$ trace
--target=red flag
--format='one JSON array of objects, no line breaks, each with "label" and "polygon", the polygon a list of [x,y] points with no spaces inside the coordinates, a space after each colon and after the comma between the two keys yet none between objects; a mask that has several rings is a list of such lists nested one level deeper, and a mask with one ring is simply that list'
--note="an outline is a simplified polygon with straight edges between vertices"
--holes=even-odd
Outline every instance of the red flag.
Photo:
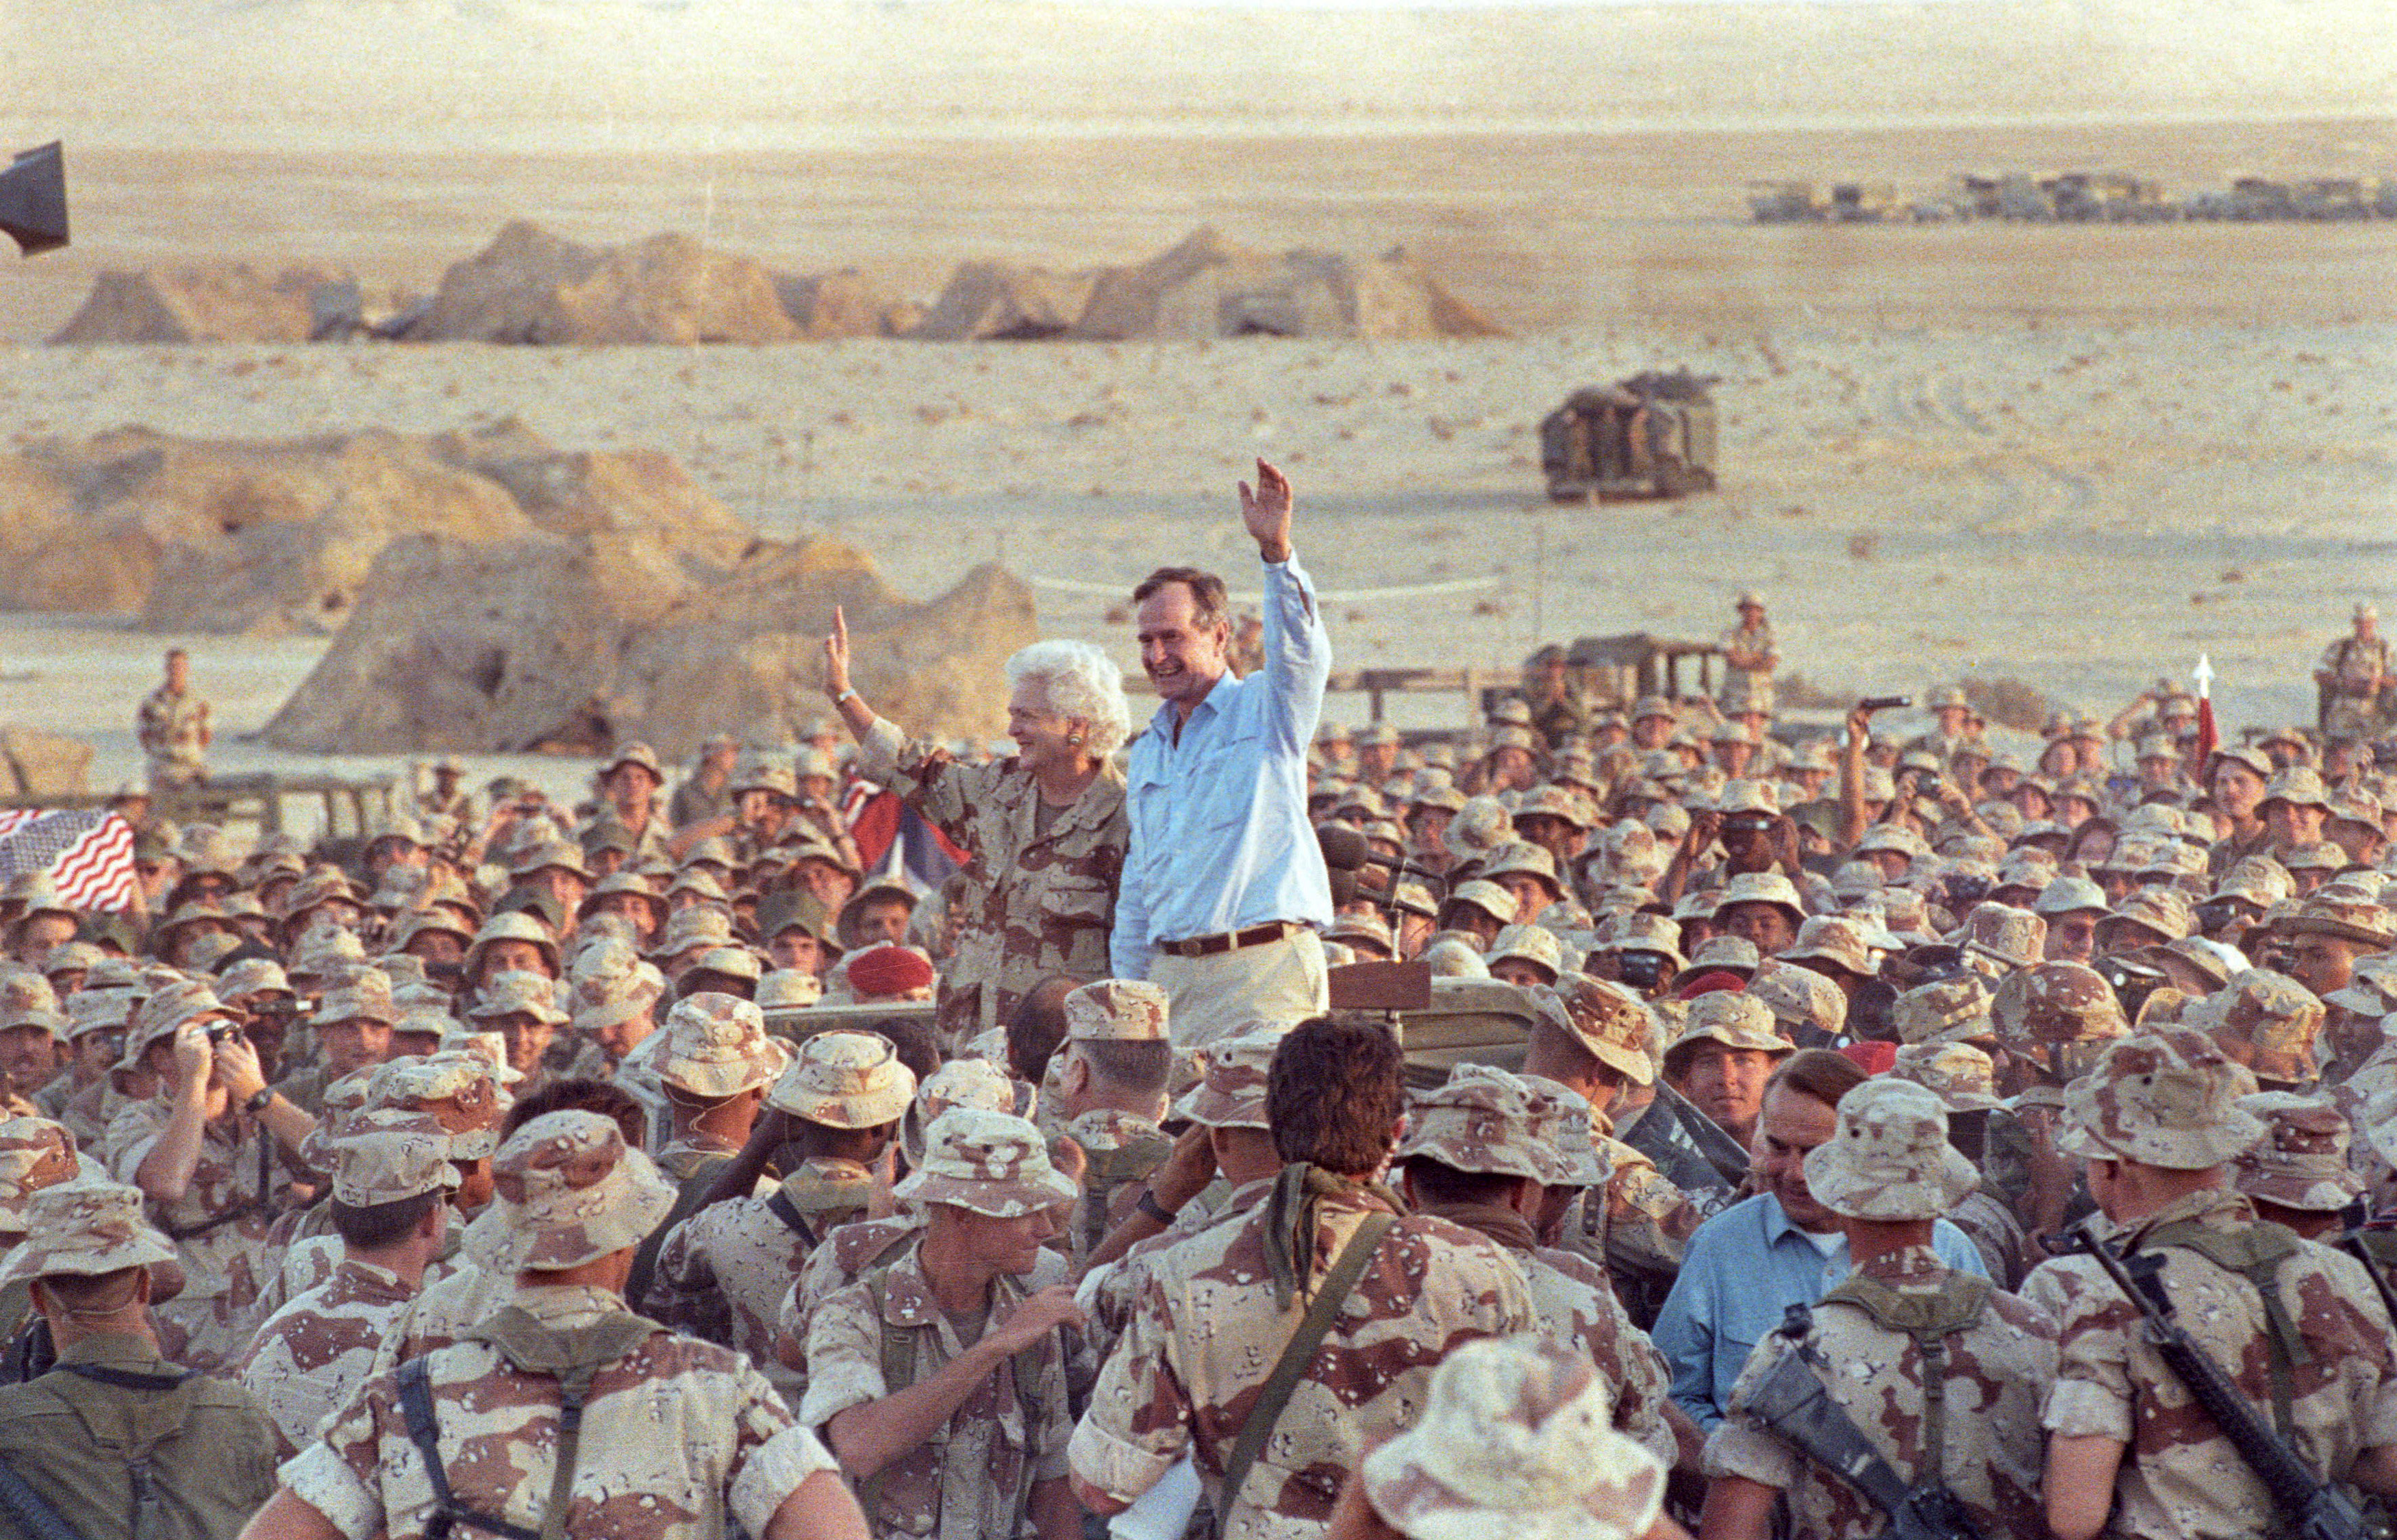
[{"label": "red flag", "polygon": [[2194,774],[2203,777],[2207,765],[2219,745],[2217,727],[2210,695],[2201,695],[2198,703],[2196,736],[2193,754]]}]

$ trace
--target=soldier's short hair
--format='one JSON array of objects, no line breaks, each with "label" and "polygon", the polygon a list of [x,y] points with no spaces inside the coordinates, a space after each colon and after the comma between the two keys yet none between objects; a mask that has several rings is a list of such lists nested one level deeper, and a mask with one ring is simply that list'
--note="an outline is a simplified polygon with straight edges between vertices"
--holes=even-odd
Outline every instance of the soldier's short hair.
[{"label": "soldier's short hair", "polygon": [[932,1027],[927,1020],[912,1017],[891,1017],[874,1023],[868,1030],[879,1034],[891,1042],[900,1063],[912,1072],[917,1085],[940,1069],[942,1058]]},{"label": "soldier's short hair", "polygon": [[871,1164],[897,1134],[900,1124],[898,1119],[864,1128],[840,1128],[793,1116],[794,1145],[805,1159],[844,1159]]},{"label": "soldier's short hair", "polygon": [[517,1099],[504,1117],[500,1135],[502,1143],[524,1125],[547,1113],[570,1110],[593,1112],[615,1120],[628,1147],[645,1150],[648,1115],[640,1103],[628,1092],[607,1081],[587,1078],[560,1078],[534,1092]]},{"label": "soldier's short hair", "polygon": [[1113,1089],[1136,1095],[1153,1095],[1167,1089],[1173,1060],[1173,1048],[1169,1040],[1078,1039],[1070,1047],[1091,1065],[1093,1075]]},{"label": "soldier's short hair", "polygon": [[1136,586],[1132,595],[1135,605],[1144,603],[1168,584],[1180,583],[1191,592],[1195,608],[1194,622],[1200,626],[1228,626],[1229,607],[1226,587],[1220,577],[1198,569],[1187,567],[1162,567],[1156,569]]},{"label": "soldier's short hair", "polygon": [[408,1235],[435,1206],[446,1200],[447,1193],[439,1189],[381,1204],[353,1206],[329,1199],[328,1213],[333,1228],[347,1247],[370,1250],[392,1244]]},{"label": "soldier's short hair", "polygon": [[1465,1172],[1426,1155],[1415,1155],[1403,1162],[1406,1175],[1425,1200],[1440,1205],[1503,1203],[1523,1178],[1510,1173]]},{"label": "soldier's short hair", "polygon": [[130,1302],[133,1291],[131,1284],[132,1276],[146,1269],[138,1265],[95,1275],[59,1273],[46,1275],[38,1280],[64,1308],[70,1311],[107,1312],[121,1308]]},{"label": "soldier's short hair", "polygon": [[1066,996],[1089,981],[1070,975],[1052,975],[1039,981],[1020,998],[1005,1025],[1010,1064],[1015,1078],[1037,1086],[1044,1079],[1049,1063],[1065,1040],[1067,1025],[1064,1003]]},{"label": "soldier's short hair", "polygon": [[1373,1018],[1320,1016],[1302,1022],[1284,1037],[1270,1064],[1265,1110],[1279,1157],[1285,1162],[1307,1162],[1344,1176],[1364,1176],[1378,1169],[1388,1154],[1405,1102],[1401,1049],[1388,1027]]},{"label": "soldier's short hair", "polygon": [[1766,1085],[1766,1095],[1776,1088],[1785,1088],[1836,1107],[1842,1096],[1870,1077],[1850,1057],[1828,1049],[1803,1049],[1792,1054],[1774,1069]]}]

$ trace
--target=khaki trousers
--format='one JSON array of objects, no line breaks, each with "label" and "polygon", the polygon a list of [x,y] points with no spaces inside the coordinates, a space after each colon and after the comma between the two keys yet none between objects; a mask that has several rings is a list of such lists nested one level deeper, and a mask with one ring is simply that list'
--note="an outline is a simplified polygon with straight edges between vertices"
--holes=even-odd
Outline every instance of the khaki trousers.
[{"label": "khaki trousers", "polygon": [[1328,986],[1323,944],[1315,931],[1302,928],[1278,941],[1200,957],[1184,957],[1159,952],[1152,959],[1149,980],[1169,992],[1172,1041],[1177,1050],[1188,1051],[1233,1035],[1251,1022],[1263,1021],[1287,1026],[1328,1010]]}]

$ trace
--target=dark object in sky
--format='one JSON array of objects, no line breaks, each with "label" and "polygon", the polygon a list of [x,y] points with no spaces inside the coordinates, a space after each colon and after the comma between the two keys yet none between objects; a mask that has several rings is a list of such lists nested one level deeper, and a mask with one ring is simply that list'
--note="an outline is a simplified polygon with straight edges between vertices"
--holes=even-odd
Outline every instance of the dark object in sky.
[{"label": "dark object in sky", "polygon": [[69,245],[69,222],[61,143],[55,141],[18,154],[11,165],[0,170],[0,230],[15,240],[25,258]]}]

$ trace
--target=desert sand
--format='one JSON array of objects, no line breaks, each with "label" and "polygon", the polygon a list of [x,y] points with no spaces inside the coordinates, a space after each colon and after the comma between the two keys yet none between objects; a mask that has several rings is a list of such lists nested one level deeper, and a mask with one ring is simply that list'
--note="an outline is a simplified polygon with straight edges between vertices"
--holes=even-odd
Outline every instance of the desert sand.
[{"label": "desert sand", "polygon": [[[1161,560],[1218,562],[1244,587],[1230,483],[1264,454],[1298,484],[1302,538],[1346,663],[1512,664],[1538,639],[1625,630],[1713,636],[1739,585],[1767,590],[1789,668],[1835,690],[1909,691],[1963,674],[2013,675],[2098,710],[2210,653],[2229,722],[2310,718],[2309,665],[2355,599],[2397,590],[2395,224],[1759,229],[1743,222],[1746,178],[1855,176],[1930,187],[1961,169],[2094,167],[2211,185],[2232,175],[2397,172],[2390,39],[2364,7],[1704,6],[1379,15],[914,7],[784,7],[792,30],[711,61],[661,7],[589,6],[621,31],[606,49],[572,7],[306,5],[179,6],[139,0],[90,29],[85,93],[31,87],[0,109],[13,143],[68,133],[78,245],[0,280],[0,440],[119,426],[263,437],[374,423],[419,433],[517,416],[562,445],[663,447],[758,528],[857,541],[902,592],[927,596],[992,556],[1040,585],[1042,626],[1132,654],[1118,596]],[[513,350],[463,345],[45,349],[100,268],[219,256],[347,262],[370,283],[422,290],[516,214],[596,242],[677,228],[795,271],[860,264],[930,296],[956,260],[984,255],[1071,264],[1138,259],[1206,220],[1262,247],[1407,248],[1514,334],[1477,342],[1122,346],[842,342],[763,348]],[[1677,364],[1721,376],[1723,490],[1672,505],[1550,506],[1540,493],[1535,423],[1573,386]],[[0,716],[88,736],[105,780],[134,771],[128,719],[163,639],[74,617],[6,616],[0,636]],[[323,643],[190,638],[228,738],[269,716]],[[13,6],[22,62],[71,48],[22,20],[50,0]],[[526,74],[500,79],[496,17],[521,23]],[[145,67],[135,40],[173,15],[181,48]],[[1404,720],[1454,720],[1457,703],[1414,698]],[[226,766],[290,762],[227,741]],[[204,90],[210,65],[234,70],[247,89]],[[877,96],[906,60],[910,89]]]}]

